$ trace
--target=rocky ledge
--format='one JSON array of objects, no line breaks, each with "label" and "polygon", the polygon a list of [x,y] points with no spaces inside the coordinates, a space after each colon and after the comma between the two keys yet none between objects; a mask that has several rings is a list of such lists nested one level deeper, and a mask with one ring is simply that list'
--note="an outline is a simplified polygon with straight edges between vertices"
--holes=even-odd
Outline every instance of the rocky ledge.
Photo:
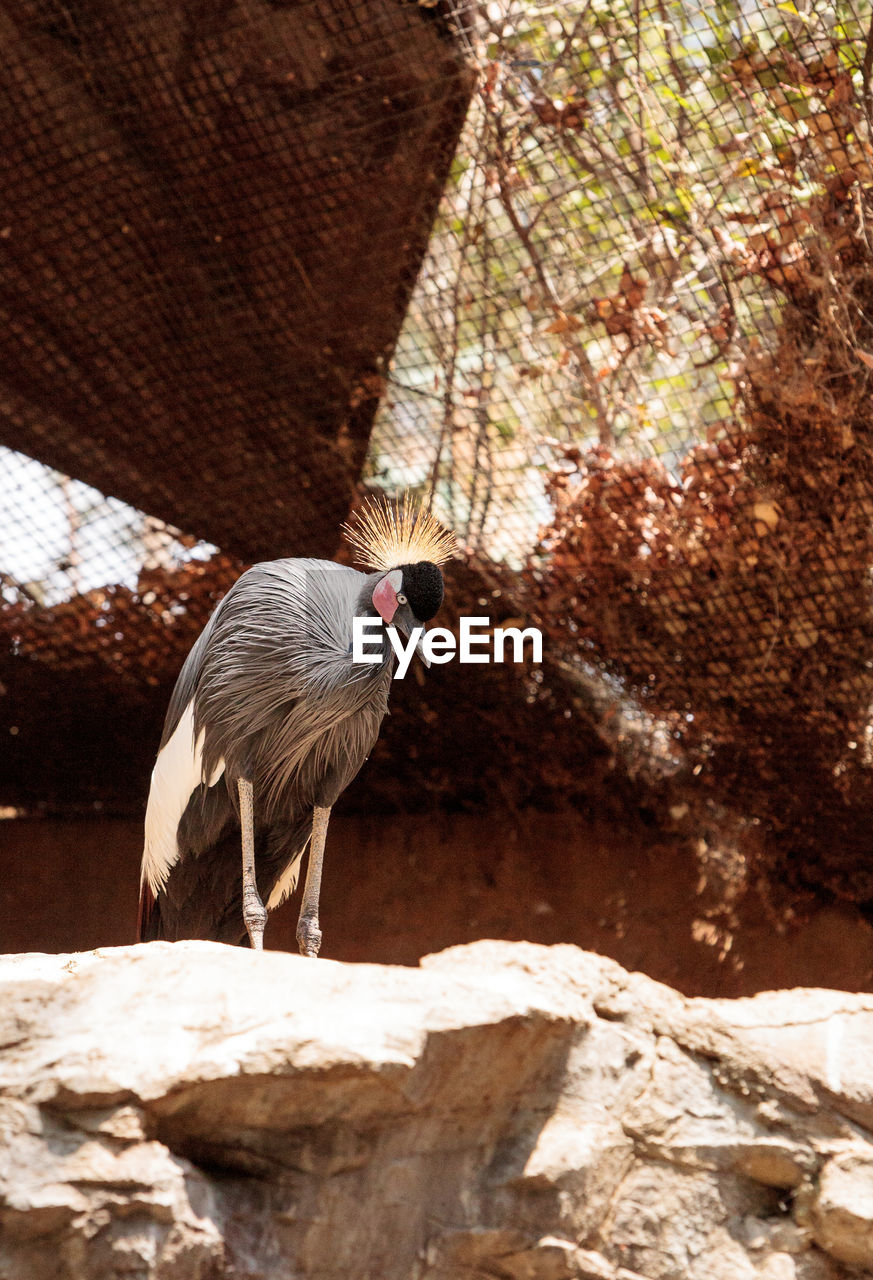
[{"label": "rocky ledge", "polygon": [[419,969],[350,965],[199,943],[155,944],[63,956],[36,954],[0,958],[0,1126],[0,1276],[5,1280],[297,1280],[571,1280],[823,1280],[873,1274],[873,997],[799,989],[734,1001],[691,999],[574,947],[482,942],[429,957]]}]

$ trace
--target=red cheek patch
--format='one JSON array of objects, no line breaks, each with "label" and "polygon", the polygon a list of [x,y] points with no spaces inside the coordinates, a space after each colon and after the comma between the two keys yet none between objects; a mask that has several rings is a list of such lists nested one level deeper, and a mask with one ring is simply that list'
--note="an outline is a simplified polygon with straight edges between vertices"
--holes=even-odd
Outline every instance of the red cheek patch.
[{"label": "red cheek patch", "polygon": [[374,589],[372,598],[374,606],[378,611],[386,625],[391,623],[398,607],[396,593],[387,575]]}]

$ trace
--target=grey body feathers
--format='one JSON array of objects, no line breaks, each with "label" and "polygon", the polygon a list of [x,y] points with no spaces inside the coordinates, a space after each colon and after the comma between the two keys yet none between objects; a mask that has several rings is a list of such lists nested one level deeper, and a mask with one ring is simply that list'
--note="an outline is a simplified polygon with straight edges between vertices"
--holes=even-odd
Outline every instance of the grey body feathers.
[{"label": "grey body feathers", "polygon": [[375,613],[371,605],[372,587],[379,577],[320,560],[286,559],[255,565],[240,577],[220,604],[184,663],[169,705],[161,746],[166,746],[193,698],[195,738],[203,731],[203,776],[209,779],[224,760],[224,777],[212,787],[198,785],[187,805],[177,831],[178,857],[159,896],[145,937],[204,937],[237,943],[245,937],[241,908],[241,858],[237,808],[237,780],[243,775],[254,783],[257,885],[264,902],[289,864],[300,856],[309,838],[313,806],[330,807],[357,773],[376,740],[386,709],[394,662],[386,635],[379,664],[353,666],[351,650],[353,616]]}]

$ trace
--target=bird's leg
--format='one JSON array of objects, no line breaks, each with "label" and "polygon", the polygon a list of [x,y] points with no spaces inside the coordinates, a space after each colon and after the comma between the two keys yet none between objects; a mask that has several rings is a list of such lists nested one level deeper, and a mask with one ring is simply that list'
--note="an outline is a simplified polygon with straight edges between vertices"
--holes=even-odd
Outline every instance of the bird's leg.
[{"label": "bird's leg", "polygon": [[267,914],[257,888],[255,869],[254,827],[253,806],[253,786],[250,780],[240,777],[238,781],[242,843],[242,894],[243,916],[252,949],[263,950],[263,937]]},{"label": "bird's leg", "polygon": [[315,806],[313,813],[312,836],[305,884],[301,909],[296,935],[301,954],[315,959],[318,955],[322,937],[319,925],[318,911],[324,848],[331,809]]}]

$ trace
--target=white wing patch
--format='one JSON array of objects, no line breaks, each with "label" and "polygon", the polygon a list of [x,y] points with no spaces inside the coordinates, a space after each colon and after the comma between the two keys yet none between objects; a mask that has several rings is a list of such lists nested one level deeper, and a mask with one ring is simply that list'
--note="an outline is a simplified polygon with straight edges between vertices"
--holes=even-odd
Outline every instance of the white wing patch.
[{"label": "white wing patch", "polygon": [[[173,734],[159,753],[152,774],[145,820],[145,845],[142,863],[141,884],[147,883],[155,896],[164,887],[170,871],[178,859],[177,828],[191,795],[204,782],[202,760],[205,729],[194,741],[194,708],[192,700],[185,709]],[[224,773],[224,762],[222,758],[207,781],[211,788]]]},{"label": "white wing patch", "polygon": [[268,911],[272,911],[288,898],[294,891],[298,881],[302,858],[306,847],[288,864],[288,865],[276,882],[267,900],[266,907]]}]

